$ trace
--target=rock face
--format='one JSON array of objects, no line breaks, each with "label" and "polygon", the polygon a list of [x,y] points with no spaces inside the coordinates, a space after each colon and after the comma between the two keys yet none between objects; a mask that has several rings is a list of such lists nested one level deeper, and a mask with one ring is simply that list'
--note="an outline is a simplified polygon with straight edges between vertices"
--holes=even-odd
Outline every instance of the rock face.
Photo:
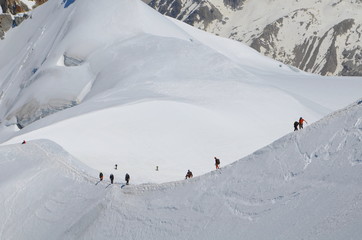
[{"label": "rock face", "polygon": [[173,17],[206,31],[225,37],[243,42],[252,47],[263,54],[306,71],[323,75],[339,75],[362,76],[362,0],[352,0],[348,1],[336,0],[328,0],[324,1],[318,0],[294,0],[288,1],[280,0],[266,1],[244,0],[211,0],[207,1],[199,0],[153,0],[148,4],[163,14]]},{"label": "rock face", "polygon": [[39,6],[48,1],[49,0],[35,0],[35,7]]},{"label": "rock face", "polygon": [[12,22],[13,22],[12,18],[10,14],[0,14],[0,38],[3,38],[6,31],[8,31],[12,26]]},{"label": "rock face", "polygon": [[163,14],[185,22],[193,26],[196,23],[203,25],[202,29],[207,29],[210,23],[216,20],[218,21],[222,21],[222,15],[218,9],[209,1],[197,0],[193,1],[186,5],[184,0],[179,0],[171,1],[167,0],[153,0],[148,4],[152,7],[156,9]]},{"label": "rock face", "polygon": [[[0,6],[2,10],[2,14],[0,14],[0,39],[3,39],[6,31],[7,31],[13,26],[17,26],[23,21],[29,17],[29,15],[25,14],[21,14],[27,12],[31,10],[32,7],[31,7],[20,0],[0,0]],[[33,7],[36,7],[46,2],[48,0],[28,0],[27,2],[28,4],[32,1],[34,2]]]},{"label": "rock face", "polygon": [[242,7],[244,3],[247,0],[223,0],[224,5],[230,7],[235,10],[239,10],[243,8]]},{"label": "rock face", "polygon": [[13,15],[15,15],[18,13],[29,11],[29,9],[27,5],[20,0],[0,0],[0,3],[3,13],[9,13]]}]

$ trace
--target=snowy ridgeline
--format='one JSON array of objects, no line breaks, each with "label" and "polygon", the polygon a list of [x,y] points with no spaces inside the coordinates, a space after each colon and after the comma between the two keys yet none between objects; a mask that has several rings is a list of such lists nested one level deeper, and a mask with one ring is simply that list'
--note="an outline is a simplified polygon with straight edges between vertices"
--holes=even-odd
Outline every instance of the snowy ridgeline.
[{"label": "snowy ridgeline", "polygon": [[[326,78],[301,72],[261,55],[243,44],[198,30],[184,23],[165,17],[140,1],[132,0],[110,0],[106,2],[97,0],[85,0],[69,1],[50,1],[35,9],[30,19],[8,33],[4,41],[0,42],[0,80],[0,143],[17,143],[23,140],[48,139],[61,145],[65,150],[90,167],[110,174],[115,164],[119,165],[122,178],[126,172],[132,173],[132,183],[158,183],[181,180],[189,167],[197,177],[213,169],[213,156],[221,157],[223,166],[251,153],[290,132],[294,121],[301,116],[311,123],[359,98],[362,82],[360,78]],[[161,171],[154,171],[157,165]]]},{"label": "snowy ridgeline", "polygon": [[362,100],[330,115],[303,130],[291,133],[249,156],[221,169],[189,180],[160,184],[131,185],[121,188],[123,181],[116,178],[115,184],[110,185],[107,176],[103,182],[98,183],[97,172],[80,163],[56,144],[47,140],[30,141],[26,144],[9,145],[0,147],[0,211],[3,215],[0,219],[0,239],[206,239],[319,239],[359,239],[362,233],[361,225],[362,213]]}]

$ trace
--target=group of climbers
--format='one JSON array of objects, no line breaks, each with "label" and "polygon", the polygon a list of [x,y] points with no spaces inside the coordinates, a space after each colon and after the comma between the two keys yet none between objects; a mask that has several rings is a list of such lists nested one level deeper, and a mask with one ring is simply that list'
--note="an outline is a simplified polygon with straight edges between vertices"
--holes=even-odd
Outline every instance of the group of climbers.
[{"label": "group of climbers", "polygon": [[[299,130],[304,128],[303,127],[304,122],[308,124],[308,122],[304,119],[301,117],[300,116],[299,120],[294,122],[294,131],[297,131],[299,126]],[[214,157],[216,169],[219,169],[220,161],[221,160],[216,157]],[[193,176],[192,172],[189,169],[186,174],[185,179],[192,178]]]},{"label": "group of climbers", "polygon": [[[300,131],[300,129],[303,129],[303,126],[304,122],[308,124],[308,122],[304,119],[301,117],[300,116],[299,121],[294,121],[294,131],[298,131],[298,127]],[[221,160],[216,157],[214,157],[216,170],[217,169],[219,169],[220,161]],[[186,174],[185,179],[192,178],[193,176],[193,174],[189,169]],[[130,177],[130,176],[127,172],[125,176],[126,185],[129,185]],[[103,181],[103,174],[101,171],[99,174],[99,181]],[[112,174],[111,173],[109,179],[110,177],[111,184],[113,184],[114,179],[114,175]],[[27,141],[23,140],[22,144],[26,144],[26,142]],[[115,164],[115,170],[117,170],[117,164]],[[156,171],[158,171],[158,165],[156,168]]]},{"label": "group of climbers", "polygon": [[[125,176],[126,185],[129,185],[130,177],[130,176],[127,172]],[[110,174],[110,178],[109,176],[111,184],[113,184],[114,180],[114,175],[112,174]],[[103,181],[103,174],[101,171],[99,174],[99,180],[102,181]]]},{"label": "group of climbers", "polygon": [[[220,161],[221,160],[214,156],[215,164],[216,169],[219,169]],[[193,176],[193,174],[189,169],[186,174],[185,179],[192,178]],[[126,185],[128,185],[129,184],[130,176],[127,172],[125,176]],[[111,173],[110,178],[111,184],[113,184],[114,179],[114,175],[112,174]],[[103,173],[101,172],[100,171],[99,176],[100,181],[103,181]],[[117,171],[117,165],[116,163],[115,168]],[[156,168],[156,171],[158,171],[158,165]]]},{"label": "group of climbers", "polygon": [[[219,159],[216,157],[214,157],[216,170],[220,168],[220,159]],[[192,178],[193,176],[193,174],[189,169],[186,174],[185,179]]]},{"label": "group of climbers", "polygon": [[304,122],[308,124],[308,122],[304,119],[301,117],[300,116],[299,121],[295,121],[294,124],[294,131],[297,131],[298,130],[298,126],[300,131],[300,129],[303,129],[303,124]]}]

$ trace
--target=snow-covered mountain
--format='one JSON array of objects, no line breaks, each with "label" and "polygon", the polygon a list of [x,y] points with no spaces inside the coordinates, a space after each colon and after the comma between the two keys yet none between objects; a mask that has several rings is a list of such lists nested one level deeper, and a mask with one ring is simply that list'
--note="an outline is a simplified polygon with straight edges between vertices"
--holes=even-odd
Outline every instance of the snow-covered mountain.
[{"label": "snow-covered mountain", "polygon": [[362,76],[362,14],[362,1],[358,0],[345,1],[339,0],[322,1],[318,0],[299,0],[287,1],[281,0],[265,1],[243,0],[211,0],[207,1],[195,0],[153,0],[148,4],[163,14],[180,20],[199,28],[218,35],[243,42],[262,53],[275,59],[303,70],[324,75],[339,75]]},{"label": "snow-covered mountain", "polygon": [[[216,239],[313,239],[357,239],[361,234],[360,224],[362,216],[361,202],[362,122],[362,102],[360,98],[362,83],[361,78],[343,77],[325,77],[309,74],[261,55],[244,44],[201,31],[179,21],[164,16],[138,0],[51,0],[32,11],[31,18],[6,33],[6,38],[0,42],[0,202],[0,239]],[[302,115],[308,122],[304,129],[292,133],[294,123]],[[221,170],[214,171],[214,156],[221,159]],[[125,172],[131,175],[131,185],[124,187]],[[188,169],[194,173],[194,179],[183,180]],[[108,179],[111,173],[115,175],[115,184],[111,185]],[[98,182],[99,171],[105,173],[104,181]],[[348,108],[331,113],[353,102]]]},{"label": "snow-covered mountain", "polygon": [[108,177],[102,182],[98,182],[97,173],[75,159],[53,142],[46,140],[39,140],[0,147],[0,210],[2,214],[0,221],[0,239],[120,239],[227,239],[231,240],[243,238],[252,240],[275,239],[283,240],[298,239],[326,239],[330,240],[349,239],[359,239],[361,235],[362,201],[362,99],[344,109],[338,111],[302,130],[291,133],[245,158],[223,168],[192,179],[156,185],[149,184],[124,186],[123,176],[116,175],[116,184],[110,185]]},{"label": "snow-covered mountain", "polygon": [[[293,122],[302,116],[310,123],[360,97],[361,78],[328,78],[307,74],[263,56],[241,43],[212,35],[170,18],[165,17],[140,1],[128,0],[111,0],[102,4],[95,0],[80,0],[74,1],[52,0],[35,9],[30,19],[7,33],[7,37],[0,43],[0,73],[2,77],[0,84],[1,142],[13,143],[31,139],[46,138],[55,141],[80,160],[94,169],[111,171],[116,163],[122,167],[122,171],[136,173],[133,178],[136,183],[161,182],[182,179],[186,170],[192,168],[196,176],[213,169],[213,156],[221,157],[224,165],[250,153],[291,131]],[[155,173],[156,166],[163,170]],[[140,162],[145,167],[139,169]]]}]

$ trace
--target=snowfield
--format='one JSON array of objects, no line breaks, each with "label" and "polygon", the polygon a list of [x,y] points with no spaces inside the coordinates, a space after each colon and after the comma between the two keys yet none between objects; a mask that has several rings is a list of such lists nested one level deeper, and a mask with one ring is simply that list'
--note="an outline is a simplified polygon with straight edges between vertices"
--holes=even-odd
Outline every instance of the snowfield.
[{"label": "snowfield", "polygon": [[4,215],[0,220],[2,227],[0,233],[1,239],[106,239],[197,239],[288,239],[358,239],[362,232],[360,225],[362,218],[362,188],[360,184],[362,177],[362,100],[328,116],[303,130],[291,133],[248,156],[223,168],[192,179],[162,184],[146,184],[125,186],[121,176],[116,175],[115,184],[111,185],[107,177],[101,183],[94,176],[98,173],[72,157],[56,144],[48,140],[37,140],[22,144],[4,146],[0,148],[0,171],[1,211]]},{"label": "snowfield", "polygon": [[[94,0],[61,1],[52,0],[34,10],[30,19],[8,33],[4,41],[0,42],[0,72],[3,77],[0,82],[0,119],[0,142],[7,144],[18,143],[24,140],[49,139],[59,144],[68,152],[87,165],[99,171],[112,172],[115,164],[119,165],[119,172],[132,174],[134,183],[160,183],[183,179],[188,168],[197,176],[214,169],[213,160],[215,156],[221,159],[223,166],[251,153],[293,130],[293,122],[301,116],[310,124],[331,112],[343,107],[361,97],[362,78],[327,78],[305,73],[263,56],[241,43],[209,34],[172,19],[163,16],[140,1],[130,0],[113,0],[102,4]],[[161,171],[155,172],[157,165]]]},{"label": "snowfield", "polygon": [[[79,0],[73,1],[51,0],[32,11],[32,17],[7,33],[5,40],[0,41],[0,195],[0,239],[242,239],[337,239],[357,239],[360,234],[362,189],[360,185],[362,161],[362,101],[355,101],[361,97],[362,78],[322,77],[306,73],[262,56],[245,45],[200,31],[175,20],[164,17],[139,0]],[[303,130],[293,132],[293,124],[302,115],[308,122]],[[214,157],[220,158],[222,169],[215,171]],[[124,186],[124,177],[127,172],[131,175],[130,186]],[[195,174],[193,179],[184,180],[188,168]],[[115,184],[109,184],[110,173],[115,175]],[[99,183],[98,173],[103,171],[105,179]]]}]

